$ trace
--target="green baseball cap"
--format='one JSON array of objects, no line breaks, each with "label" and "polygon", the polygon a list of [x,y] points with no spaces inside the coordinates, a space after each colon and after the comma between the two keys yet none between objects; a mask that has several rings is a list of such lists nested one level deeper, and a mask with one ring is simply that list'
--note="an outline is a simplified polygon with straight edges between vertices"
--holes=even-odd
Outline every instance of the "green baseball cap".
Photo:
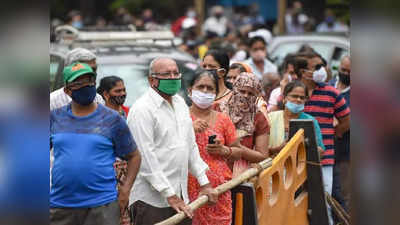
[{"label": "green baseball cap", "polygon": [[74,63],[69,66],[65,67],[63,71],[63,78],[65,83],[74,81],[74,80],[83,75],[88,74],[95,76],[97,75],[95,74],[90,66],[84,63],[82,63],[76,62],[78,63]]}]

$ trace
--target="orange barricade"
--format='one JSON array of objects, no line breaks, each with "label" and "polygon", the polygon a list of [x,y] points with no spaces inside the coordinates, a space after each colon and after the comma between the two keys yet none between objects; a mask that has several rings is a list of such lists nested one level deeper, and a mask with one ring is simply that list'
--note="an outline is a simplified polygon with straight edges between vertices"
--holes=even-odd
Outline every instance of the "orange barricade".
[{"label": "orange barricade", "polygon": [[255,188],[256,192],[258,223],[260,225],[308,225],[307,211],[308,207],[308,193],[304,190],[303,186],[307,178],[306,167],[306,151],[304,143],[304,130],[300,129],[276,157],[271,167],[266,169],[260,173],[257,185]]}]

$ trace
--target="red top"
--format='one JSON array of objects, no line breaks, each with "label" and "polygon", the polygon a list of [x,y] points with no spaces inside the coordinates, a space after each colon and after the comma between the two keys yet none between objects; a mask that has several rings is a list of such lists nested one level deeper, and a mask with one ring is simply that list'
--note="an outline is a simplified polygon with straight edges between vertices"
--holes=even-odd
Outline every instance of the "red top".
[{"label": "red top", "polygon": [[129,107],[125,106],[121,105],[123,106],[121,106],[125,113],[126,117],[128,116],[128,113],[130,109]]},{"label": "red top", "polygon": [[[208,136],[213,135],[217,135],[217,139],[221,141],[221,143],[227,146],[231,145],[236,139],[235,127],[228,116],[218,111],[216,120],[214,125],[207,128],[207,130],[201,133],[195,133],[196,140],[201,158],[208,164],[209,169],[206,173],[211,185],[213,188],[232,179],[232,173],[223,157],[208,154],[206,147],[208,143]],[[230,225],[232,217],[232,208],[231,193],[228,191],[218,197],[218,202],[214,206],[206,205],[196,210],[192,222],[193,225]],[[192,201],[198,197],[200,187],[196,178],[189,174],[188,185],[189,200]],[[195,121],[196,119],[192,114],[192,120]]]}]

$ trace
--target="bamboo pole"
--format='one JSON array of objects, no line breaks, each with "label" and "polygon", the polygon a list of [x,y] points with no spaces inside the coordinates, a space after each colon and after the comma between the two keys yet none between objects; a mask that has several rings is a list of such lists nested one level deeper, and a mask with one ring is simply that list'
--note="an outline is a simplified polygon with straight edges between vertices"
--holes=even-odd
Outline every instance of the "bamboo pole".
[{"label": "bamboo pole", "polygon": [[342,221],[345,225],[350,225],[350,217],[337,201],[328,193],[326,191],[325,195],[326,194],[328,204],[330,205],[333,210],[332,210]]},{"label": "bamboo pole", "polygon": [[[272,158],[268,158],[263,161],[259,163],[258,162],[259,167],[255,168],[254,167],[247,170],[238,176],[227,182],[218,186],[215,189],[219,195],[235,187],[249,179],[259,174],[263,170],[272,166]],[[154,225],[174,225],[182,221],[186,216],[184,212],[180,212],[167,219],[156,224]],[[189,204],[189,206],[193,211],[199,208],[208,202],[208,196],[204,195],[202,195],[194,201],[193,202]]]}]

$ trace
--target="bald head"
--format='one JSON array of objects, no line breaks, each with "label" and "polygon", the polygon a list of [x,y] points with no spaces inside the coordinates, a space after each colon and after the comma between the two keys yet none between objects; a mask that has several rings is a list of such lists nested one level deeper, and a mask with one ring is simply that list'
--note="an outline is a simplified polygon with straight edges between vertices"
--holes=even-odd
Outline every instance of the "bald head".
[{"label": "bald head", "polygon": [[156,58],[151,61],[150,66],[150,75],[154,73],[160,73],[168,71],[177,71],[178,69],[178,67],[174,59],[164,57],[162,58]]},{"label": "bald head", "polygon": [[339,73],[340,72],[350,75],[351,71],[351,61],[350,56],[344,56],[341,61],[339,69]]},{"label": "bald head", "polygon": [[262,79],[262,88],[265,94],[264,98],[269,99],[270,93],[271,95],[272,90],[279,86],[280,81],[280,77],[279,74],[271,72],[272,73],[267,73],[263,74]]}]

